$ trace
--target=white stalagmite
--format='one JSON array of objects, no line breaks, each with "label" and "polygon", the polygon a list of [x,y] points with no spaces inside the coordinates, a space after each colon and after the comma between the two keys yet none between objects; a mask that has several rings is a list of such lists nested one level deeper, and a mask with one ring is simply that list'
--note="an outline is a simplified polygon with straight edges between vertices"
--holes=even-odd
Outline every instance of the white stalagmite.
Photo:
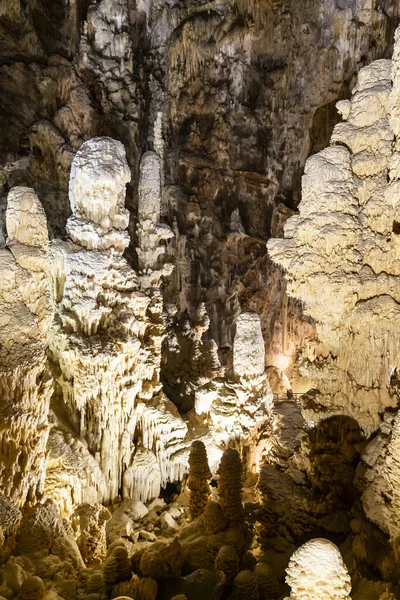
[{"label": "white stalagmite", "polygon": [[47,418],[51,393],[51,380],[46,370],[45,352],[46,336],[52,320],[52,308],[49,279],[47,271],[48,249],[47,220],[39,200],[32,189],[24,187],[15,187],[9,192],[6,215],[7,247],[0,249],[0,369],[1,420],[2,424],[0,438],[2,468],[0,474],[0,484],[2,492],[11,498],[17,506],[22,506],[27,498],[33,500],[42,494],[45,472],[45,454],[49,428]]},{"label": "white stalagmite", "polygon": [[173,266],[161,263],[165,253],[165,247],[162,243],[174,236],[168,225],[160,224],[161,198],[161,171],[160,160],[157,154],[149,151],[143,155],[140,165],[138,216],[137,236],[139,244],[137,250],[138,255],[142,289],[147,290],[158,287],[162,276],[170,274]]},{"label": "white stalagmite", "polygon": [[[303,352],[299,366],[300,372],[318,392],[317,402],[324,406],[324,415],[345,413],[355,417],[365,431],[370,432],[377,428],[381,411],[396,404],[396,399],[389,394],[387,387],[390,374],[400,361],[400,341],[397,325],[400,321],[400,239],[397,224],[400,220],[397,140],[396,119],[400,81],[398,65],[399,37],[397,32],[394,66],[393,91],[391,82],[392,60],[378,60],[361,70],[350,100],[337,103],[344,120],[334,127],[330,146],[307,161],[302,182],[302,198],[298,213],[286,222],[284,239],[273,239],[268,242],[269,256],[286,270],[287,294],[304,301],[305,311],[316,320],[319,342]],[[308,416],[314,420],[319,417],[313,413]]]},{"label": "white stalagmite", "polygon": [[265,350],[261,327],[260,319],[257,313],[249,312],[244,312],[239,315],[236,324],[236,332],[234,340],[233,355],[234,370],[237,375],[241,377],[249,377],[263,374],[265,369]]},{"label": "white stalagmite", "polygon": [[[74,159],[71,172],[70,195],[73,214],[68,221],[68,231],[75,243],[57,242],[51,246],[51,269],[56,307],[56,316],[49,338],[49,355],[55,367],[57,390],[55,406],[59,405],[62,415],[66,413],[71,431],[77,434],[82,443],[82,462],[90,463],[89,457],[84,458],[84,447],[99,464],[102,475],[96,483],[96,468],[90,467],[89,485],[80,491],[71,489],[72,498],[66,498],[64,489],[62,502],[66,511],[75,503],[93,502],[93,492],[97,492],[99,501],[114,501],[121,493],[140,498],[158,495],[160,484],[182,475],[182,465],[175,467],[173,454],[177,451],[177,439],[181,443],[187,432],[187,427],[173,406],[159,395],[161,388],[159,376],[164,325],[162,317],[162,298],[157,288],[149,296],[140,290],[137,276],[121,254],[129,241],[127,233],[128,213],[124,207],[125,187],[130,175],[122,143],[108,138],[96,138],[84,143]],[[141,479],[134,472],[136,440],[140,435],[146,450],[153,451],[159,466]],[[54,497],[61,488],[60,479],[65,475],[53,467],[48,487]],[[159,203],[159,182],[153,180],[147,177],[150,200],[156,192],[155,204]],[[149,209],[139,208],[139,218],[150,218],[156,208],[150,201]],[[71,471],[70,484],[79,472],[78,465]],[[151,246],[156,254],[160,237]],[[53,456],[59,446],[52,443]],[[69,452],[73,466],[77,462]]]},{"label": "white stalagmite", "polygon": [[[235,379],[231,381],[218,376],[195,389],[195,410],[198,415],[207,414],[211,425],[212,436],[215,443],[222,448],[233,442],[238,442],[243,446],[248,447],[246,468],[256,472],[260,466],[261,448],[257,449],[257,434],[261,425],[271,417],[273,397],[270,388],[264,365],[265,355],[264,344],[259,316],[253,312],[243,312],[238,317],[233,347],[233,363]],[[208,321],[203,319],[206,331],[208,327]]]},{"label": "white stalagmite", "polygon": [[291,588],[291,595],[285,600],[350,600],[351,581],[339,550],[335,544],[323,538],[317,538],[307,542],[295,551],[290,560],[289,565],[286,570],[286,581]]},{"label": "white stalagmite", "polygon": [[94,138],[84,143],[72,162],[69,189],[69,195],[71,207],[73,214],[67,221],[67,232],[74,242],[90,250],[105,250],[112,247],[122,252],[129,243],[129,236],[126,230],[129,223],[129,213],[125,207],[126,184],[131,180],[131,174],[126,159],[125,150],[122,144],[110,138]]}]

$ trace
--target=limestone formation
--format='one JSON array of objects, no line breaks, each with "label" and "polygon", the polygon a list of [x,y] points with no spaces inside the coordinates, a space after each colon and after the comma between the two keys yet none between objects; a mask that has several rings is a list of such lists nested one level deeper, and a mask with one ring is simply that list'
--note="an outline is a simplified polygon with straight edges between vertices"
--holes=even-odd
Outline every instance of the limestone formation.
[{"label": "limestone formation", "polygon": [[395,112],[398,73],[396,66],[393,71],[393,93],[391,89],[392,61],[381,59],[362,69],[350,100],[340,102],[338,106],[344,121],[335,126],[331,139],[331,145],[308,160],[302,182],[302,199],[298,213],[285,223],[285,239],[268,241],[269,255],[286,270],[287,294],[304,301],[305,310],[316,322],[319,342],[304,350],[299,365],[300,372],[317,393],[315,400],[324,407],[325,412],[352,414],[367,432],[375,429],[379,421],[378,413],[395,403],[387,387],[388,381],[398,362],[396,329],[395,324],[399,316],[397,206],[398,187]]},{"label": "limestone formation", "polygon": [[212,535],[224,530],[228,526],[229,522],[226,515],[222,509],[220,504],[214,501],[209,500],[205,508],[203,522],[204,528],[207,535]]},{"label": "limestone formation", "polygon": [[52,414],[53,425],[49,435],[47,447],[46,476],[44,490],[47,497],[56,501],[62,516],[68,516],[72,514],[76,506],[86,503],[96,504],[99,498],[107,497],[107,489],[104,475],[99,464],[91,454],[83,441],[69,429],[65,430],[56,426],[57,420]]},{"label": "limestone formation", "polygon": [[146,152],[142,158],[140,166],[138,216],[138,225],[137,232],[139,245],[137,249],[140,273],[140,278],[142,289],[147,290],[159,287],[161,276],[172,274],[172,264],[162,264],[165,251],[165,246],[161,243],[173,237],[173,233],[169,226],[160,223],[161,196],[161,172],[160,159],[155,152]]},{"label": "limestone formation", "polygon": [[112,589],[111,598],[124,597],[132,598],[135,600],[155,600],[157,595],[157,584],[156,580],[149,577],[140,578],[134,575],[130,581],[119,583]]},{"label": "limestone formation", "polygon": [[0,549],[0,563],[5,562],[9,557],[15,546],[17,536],[22,516],[21,512],[16,507],[12,501],[1,493],[0,494],[0,540],[1,544]]},{"label": "limestone formation", "polygon": [[51,393],[51,380],[46,369],[45,354],[45,344],[52,317],[52,306],[50,292],[50,283],[47,270],[48,240],[46,216],[38,198],[32,189],[24,187],[15,187],[8,193],[6,218],[7,236],[7,246],[0,249],[0,391],[2,399],[0,414],[2,426],[1,437],[1,460],[0,483],[2,492],[21,507],[27,498],[33,500],[43,493],[46,445],[49,431],[47,417]]},{"label": "limestone formation", "polygon": [[235,578],[233,584],[233,589],[232,600],[259,600],[259,596],[257,587],[257,583],[255,575],[251,571],[247,570],[241,570]]},{"label": "limestone formation", "polygon": [[364,478],[362,500],[365,512],[369,519],[375,523],[389,535],[396,553],[399,557],[399,549],[400,529],[397,516],[400,505],[399,485],[400,473],[400,416],[398,412],[392,423],[387,421],[380,434],[369,443],[361,457],[363,462],[367,467]]},{"label": "limestone formation", "polygon": [[178,577],[181,573],[182,562],[181,546],[177,537],[169,545],[162,542],[155,543],[143,552],[140,562],[140,567],[141,571],[144,575],[158,579],[167,579],[173,577]]},{"label": "limestone formation", "polygon": [[91,566],[102,563],[107,555],[106,537],[106,523],[111,517],[109,511],[103,506],[96,504],[91,505],[87,504],[82,504],[76,509],[71,517],[71,521],[82,557],[86,565]]},{"label": "limestone formation", "polygon": [[210,494],[209,481],[212,475],[209,469],[207,457],[207,451],[202,441],[194,441],[191,446],[189,458],[189,470],[188,487],[190,491],[190,503],[189,507],[191,518],[194,519],[203,513]]},{"label": "limestone formation", "polygon": [[45,588],[42,580],[39,577],[34,576],[30,577],[27,577],[22,584],[19,596],[19,600],[43,600],[45,597]]},{"label": "limestone formation", "polygon": [[222,510],[228,521],[231,527],[237,526],[241,528],[245,526],[242,502],[242,465],[239,454],[236,449],[228,448],[224,453],[222,457],[219,469],[218,494],[219,500]]},{"label": "limestone formation", "polygon": [[261,600],[273,599],[279,597],[279,585],[277,577],[272,568],[269,564],[265,563],[259,563],[255,566],[254,573],[257,583],[257,587],[259,594]]},{"label": "limestone formation", "polygon": [[[130,215],[124,206],[125,190],[130,174],[122,144],[110,138],[96,138],[85,143],[76,154],[71,169],[70,198],[72,213],[66,228],[74,242],[54,242],[51,251],[51,270],[56,316],[49,337],[49,354],[56,376],[56,406],[64,405],[71,430],[75,431],[99,466],[103,475],[98,474],[88,455],[84,460],[90,466],[89,485],[80,496],[71,488],[71,494],[81,502],[100,501],[117,500],[121,487],[124,495],[147,500],[158,495],[159,488],[169,480],[179,479],[187,468],[187,457],[179,459],[176,467],[173,456],[182,447],[177,445],[186,435],[187,427],[173,406],[162,396],[159,375],[164,327],[162,319],[162,298],[157,290],[150,296],[141,292],[138,277],[121,254],[129,241],[126,229]],[[138,466],[140,456],[134,457],[138,430],[149,458],[154,455],[154,467],[141,478]],[[56,482],[47,486],[55,497],[59,488],[66,508],[75,503]],[[50,448],[60,447],[53,435]]]},{"label": "limestone formation", "polygon": [[126,231],[129,221],[129,213],[125,207],[125,192],[126,184],[131,180],[131,173],[127,162],[123,145],[110,138],[94,138],[84,143],[74,158],[71,169],[69,188],[69,196],[72,214],[67,223],[67,233],[75,243],[89,250],[106,250],[112,248],[122,252],[129,243],[129,236]]},{"label": "limestone formation", "polygon": [[302,545],[292,556],[286,571],[286,581],[291,588],[290,600],[318,600],[323,597],[327,600],[350,600],[351,581],[339,550],[335,544],[325,539],[313,539]]},{"label": "limestone formation", "polygon": [[238,318],[236,324],[236,334],[234,339],[233,352],[233,361],[235,374],[240,377],[249,378],[252,376],[263,375],[265,367],[265,355],[264,342],[261,329],[260,319],[256,313],[241,313]]},{"label": "limestone formation", "polygon": [[247,313],[243,312],[238,318],[233,350],[233,377],[215,377],[204,383],[200,381],[195,392],[195,410],[198,415],[207,415],[211,424],[214,439],[218,442],[220,447],[226,447],[234,441],[239,442],[242,448],[246,448],[247,468],[255,472],[259,469],[261,452],[257,452],[260,428],[272,417],[272,396],[264,364],[265,352],[259,317],[256,313]]},{"label": "limestone formation", "polygon": [[104,564],[104,578],[106,586],[112,587],[121,582],[130,580],[132,572],[127,550],[122,546],[118,546],[111,551]]},{"label": "limestone formation", "polygon": [[222,571],[225,575],[227,584],[231,584],[235,578],[239,571],[239,559],[236,551],[234,547],[226,545],[221,547],[218,552],[215,562],[214,568],[216,572]]}]

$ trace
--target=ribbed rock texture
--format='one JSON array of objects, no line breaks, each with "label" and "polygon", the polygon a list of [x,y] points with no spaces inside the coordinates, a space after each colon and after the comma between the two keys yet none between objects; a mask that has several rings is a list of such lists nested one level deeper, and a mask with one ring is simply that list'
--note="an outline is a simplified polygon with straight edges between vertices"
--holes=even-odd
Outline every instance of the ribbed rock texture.
[{"label": "ribbed rock texture", "polygon": [[349,595],[351,588],[350,577],[339,550],[333,543],[325,539],[314,539],[307,542],[296,551],[291,558],[287,570],[286,581],[291,588],[290,600],[318,600],[322,598],[329,600],[351,600]]},{"label": "ribbed rock texture", "polygon": [[113,136],[125,145],[134,183],[127,192],[127,207],[137,215],[140,159],[144,151],[154,152],[160,157],[163,188],[160,215],[176,234],[171,250],[176,267],[168,295],[177,301],[180,314],[204,301],[211,320],[210,333],[220,347],[232,347],[236,318],[241,311],[256,310],[260,315],[269,363],[279,363],[282,353],[291,357],[299,344],[312,333],[312,326],[300,321],[300,306],[285,298],[281,274],[270,262],[263,242],[271,235],[280,234],[284,221],[298,203],[300,177],[307,155],[325,145],[335,120],[334,102],[347,94],[350,81],[362,65],[389,54],[393,32],[400,14],[397,0],[346,2],[339,0],[312,0],[302,5],[295,1],[191,0],[172,3],[161,0],[131,2],[127,0],[71,3],[65,0],[55,2],[6,0],[0,14],[0,51],[2,67],[0,77],[0,129],[2,133],[0,181],[4,195],[11,185],[30,183],[39,194],[48,215],[51,237],[63,235],[70,208],[68,197],[68,172],[75,153],[83,142],[95,136]]},{"label": "ribbed rock texture", "polygon": [[[278,596],[285,563],[296,546],[321,529],[344,543],[358,595],[368,588],[389,597],[398,580],[398,478],[398,241],[399,35],[391,62],[392,34],[400,16],[397,0],[285,0],[111,0],[85,1],[5,0],[0,7],[0,330],[1,453],[0,478],[0,595],[8,599],[73,600],[204,598],[258,599]],[[287,578],[293,599],[349,599],[350,579],[337,547],[327,540],[309,541],[292,555]],[[300,198],[300,175],[308,155],[326,146],[338,118],[333,107],[337,101],[344,121],[335,126],[330,145],[307,162],[299,213],[292,217]],[[310,391],[303,412],[290,396],[290,378],[295,356],[293,391]],[[270,256],[286,269],[286,280],[267,254],[265,241],[284,232],[285,239],[269,243]],[[381,429],[367,446],[357,424],[366,435]],[[383,581],[365,580],[371,564],[375,580],[380,571]],[[189,465],[190,502],[183,488]],[[256,475],[264,462],[257,494]],[[272,387],[279,397],[273,407]]]}]

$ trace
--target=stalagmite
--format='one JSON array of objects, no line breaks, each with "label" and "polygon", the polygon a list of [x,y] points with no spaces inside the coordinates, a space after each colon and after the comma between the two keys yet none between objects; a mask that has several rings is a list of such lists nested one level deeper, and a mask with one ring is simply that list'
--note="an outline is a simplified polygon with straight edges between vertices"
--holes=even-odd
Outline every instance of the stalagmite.
[{"label": "stalagmite", "polygon": [[233,585],[233,589],[232,600],[259,600],[259,596],[257,586],[257,582],[254,573],[248,570],[243,570],[238,573],[234,580]]},{"label": "stalagmite", "polygon": [[[91,466],[91,487],[79,497],[80,502],[93,501],[93,492],[97,493],[96,501],[112,501],[118,498],[121,488],[124,495],[145,499],[157,496],[160,486],[170,480],[179,479],[187,468],[187,457],[175,463],[173,455],[178,449],[175,445],[185,437],[188,428],[173,406],[162,397],[159,375],[164,327],[162,316],[162,299],[159,292],[160,277],[156,277],[151,296],[143,293],[137,276],[121,254],[129,242],[127,231],[129,214],[124,205],[126,183],[131,179],[122,144],[110,138],[95,138],[83,144],[72,164],[70,184],[70,200],[73,213],[67,224],[67,231],[74,242],[53,242],[51,250],[51,269],[56,315],[49,337],[49,353],[57,381],[55,409],[57,418],[57,407],[65,407],[71,431],[76,432],[100,467],[102,474],[95,482],[96,468]],[[138,429],[149,458],[154,456],[155,463],[142,479],[136,467],[142,455],[134,456]],[[62,498],[66,509],[73,507],[79,495],[71,489],[74,498]],[[153,202],[152,177],[150,183],[142,182],[141,189],[150,186],[149,196]],[[59,488],[48,481],[47,485],[54,498]],[[141,219],[149,218],[144,207],[139,210]],[[161,238],[157,237],[152,247],[154,251]],[[55,437],[50,438],[54,449]],[[153,263],[147,266],[152,273]]]},{"label": "stalagmite", "polygon": [[224,452],[222,457],[218,473],[219,473],[218,491],[219,501],[222,509],[231,527],[237,526],[241,528],[245,525],[242,502],[242,465],[239,454],[236,450],[229,448]]},{"label": "stalagmite", "polygon": [[43,600],[45,597],[45,588],[43,582],[39,577],[34,576],[32,577],[27,577],[22,584],[19,596],[19,600]]},{"label": "stalagmite", "polygon": [[290,600],[319,600],[323,598],[327,600],[351,600],[349,595],[351,588],[350,578],[337,546],[326,539],[314,539],[307,542],[292,554],[287,571],[286,582],[291,586]]},{"label": "stalagmite", "polygon": [[48,256],[48,237],[45,213],[34,191],[25,187],[14,187],[8,194],[6,218],[7,236],[7,247],[0,249],[0,393],[2,400],[0,413],[2,428],[0,439],[2,468],[0,474],[1,491],[19,506],[23,505],[27,498],[33,500],[42,494],[45,474],[45,454],[49,428],[47,420],[51,391],[51,380],[46,369],[45,354],[46,336],[52,320],[52,307],[47,266]]},{"label": "stalagmite", "polygon": [[191,518],[194,519],[203,513],[209,497],[210,493],[209,481],[212,475],[209,469],[206,449],[202,441],[194,441],[191,446],[189,458],[189,470],[188,487],[190,491],[190,503],[189,507]]},{"label": "stalagmite", "polygon": [[265,370],[265,352],[259,316],[255,313],[242,312],[238,317],[233,347],[233,357],[234,379],[215,376],[208,381],[198,386],[195,392],[195,410],[198,415],[207,414],[210,420],[213,433],[213,439],[222,447],[229,445],[233,441],[238,442],[248,450],[246,467],[256,473],[260,465],[260,453],[256,452],[258,429],[272,416],[272,403],[273,397]]},{"label": "stalagmite", "polygon": [[132,573],[127,550],[123,546],[118,546],[113,550],[104,563],[104,577],[106,585],[110,587],[115,585],[120,582],[127,581],[131,578]]},{"label": "stalagmite", "polygon": [[241,313],[238,318],[236,324],[236,334],[234,339],[233,356],[234,372],[240,377],[250,378],[252,376],[263,375],[265,367],[265,353],[264,342],[261,329],[260,319],[256,313]]},{"label": "stalagmite", "polygon": [[218,552],[215,562],[214,568],[216,572],[222,571],[225,575],[227,584],[231,584],[235,578],[239,571],[239,559],[236,551],[234,547],[226,545],[221,547]]},{"label": "stalagmite", "polygon": [[87,504],[83,504],[76,509],[71,518],[71,522],[75,532],[78,546],[86,565],[90,566],[100,564],[104,561],[107,552],[106,539],[106,523],[111,517],[109,511],[104,507],[97,504],[91,505]]},{"label": "stalagmite", "polygon": [[219,503],[209,500],[205,508],[204,515],[203,523],[205,532],[208,535],[212,535],[224,530],[229,524],[227,517],[224,513]]},{"label": "stalagmite", "polygon": [[277,577],[272,568],[269,564],[265,563],[258,563],[254,570],[254,574],[257,582],[257,586],[260,597],[261,600],[271,599],[279,597],[279,585]]}]

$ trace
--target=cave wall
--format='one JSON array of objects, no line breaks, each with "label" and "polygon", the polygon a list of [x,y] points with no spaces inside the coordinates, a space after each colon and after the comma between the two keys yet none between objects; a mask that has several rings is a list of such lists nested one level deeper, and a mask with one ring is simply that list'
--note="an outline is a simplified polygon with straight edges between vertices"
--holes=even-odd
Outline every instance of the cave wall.
[{"label": "cave wall", "polygon": [[0,154],[3,197],[13,184],[30,184],[37,190],[47,214],[51,236],[63,236],[69,209],[67,194],[68,172],[73,156],[83,141],[95,135],[109,135],[124,142],[133,176],[126,201],[131,213],[131,261],[136,264],[134,231],[137,217],[138,164],[142,151],[161,144],[164,162],[162,216],[175,231],[176,240],[168,249],[177,268],[164,296],[177,304],[180,311],[191,311],[204,301],[211,320],[209,334],[221,349],[231,350],[235,319],[241,310],[253,309],[260,314],[267,353],[265,362],[279,367],[282,354],[290,358],[314,331],[311,323],[302,316],[301,305],[287,298],[280,271],[269,262],[264,242],[271,236],[281,235],[283,223],[299,203],[301,171],[309,154],[325,145],[337,119],[332,104],[347,95],[357,70],[373,59],[390,56],[393,33],[400,11],[396,0],[357,0],[259,1],[230,0],[165,2],[140,0],[53,2],[6,0],[0,11]]}]

